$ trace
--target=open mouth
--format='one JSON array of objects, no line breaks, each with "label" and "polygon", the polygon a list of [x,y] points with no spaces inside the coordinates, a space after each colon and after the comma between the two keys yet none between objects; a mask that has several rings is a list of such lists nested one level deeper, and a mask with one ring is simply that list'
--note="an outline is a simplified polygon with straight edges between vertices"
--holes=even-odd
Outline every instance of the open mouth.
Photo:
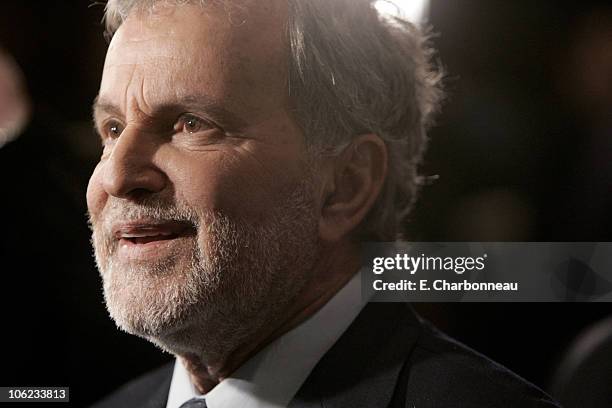
[{"label": "open mouth", "polygon": [[195,227],[190,223],[175,221],[138,221],[118,224],[113,228],[115,237],[119,240],[124,243],[135,245],[143,245],[153,243],[161,243],[171,241],[178,238],[195,235]]},{"label": "open mouth", "polygon": [[178,238],[180,236],[177,234],[164,235],[161,234],[159,235],[136,236],[136,237],[125,236],[120,239],[125,240],[133,244],[146,244],[152,242],[163,241],[167,241]]}]

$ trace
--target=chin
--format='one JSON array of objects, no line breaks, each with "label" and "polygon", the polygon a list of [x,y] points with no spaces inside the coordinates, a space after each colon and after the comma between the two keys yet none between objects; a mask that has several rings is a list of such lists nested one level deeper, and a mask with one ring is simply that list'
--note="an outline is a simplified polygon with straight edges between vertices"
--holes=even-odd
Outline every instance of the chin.
[{"label": "chin", "polygon": [[172,265],[166,265],[153,268],[145,267],[116,268],[113,264],[102,274],[104,283],[104,296],[108,312],[120,329],[131,334],[147,338],[164,338],[189,326],[195,312],[196,306],[201,300],[202,286],[206,286],[209,291],[214,290],[206,279],[199,279],[187,273],[190,268],[181,262],[173,262]]}]

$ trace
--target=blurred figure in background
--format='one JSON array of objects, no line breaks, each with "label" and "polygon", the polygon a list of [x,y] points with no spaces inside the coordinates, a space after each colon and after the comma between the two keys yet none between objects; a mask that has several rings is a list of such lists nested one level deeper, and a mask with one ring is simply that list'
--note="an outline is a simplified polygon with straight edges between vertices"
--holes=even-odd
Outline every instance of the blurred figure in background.
[{"label": "blurred figure in background", "polygon": [[4,336],[3,368],[0,372],[0,383],[39,384],[72,383],[70,373],[65,370],[58,372],[57,367],[69,364],[66,358],[79,340],[80,328],[71,328],[64,312],[68,310],[79,310],[83,315],[90,316],[80,295],[71,285],[76,284],[94,287],[97,281],[84,277],[95,273],[87,241],[89,236],[86,223],[83,197],[87,181],[78,176],[92,167],[83,158],[84,154],[76,154],[71,140],[86,139],[81,132],[72,134],[63,121],[40,107],[40,99],[31,101],[26,89],[26,78],[9,52],[0,49],[0,184],[2,188],[0,199],[0,211],[3,215],[0,238],[0,270],[4,281],[0,288],[0,318],[10,335]]},{"label": "blurred figure in background", "polygon": [[9,55],[0,47],[0,148],[5,144],[16,138],[26,125],[29,117],[30,109],[29,98],[26,91],[21,71],[10,55]]}]

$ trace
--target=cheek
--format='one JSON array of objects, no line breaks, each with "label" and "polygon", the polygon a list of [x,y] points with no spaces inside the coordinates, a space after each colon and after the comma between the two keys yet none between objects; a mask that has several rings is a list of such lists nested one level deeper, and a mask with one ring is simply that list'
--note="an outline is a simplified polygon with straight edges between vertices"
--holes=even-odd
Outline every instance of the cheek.
[{"label": "cheek", "polygon": [[296,179],[288,175],[292,173],[286,165],[281,172],[278,167],[279,160],[268,155],[247,154],[240,151],[233,150],[229,151],[211,153],[187,160],[183,159],[171,170],[174,174],[174,187],[179,200],[187,203],[194,208],[202,212],[213,211],[220,211],[229,216],[255,220],[259,219],[269,213],[275,202],[289,183],[288,179]]},{"label": "cheek", "polygon": [[98,163],[90,179],[88,184],[86,196],[88,211],[92,220],[95,220],[101,212],[106,202],[107,196],[102,187],[101,178],[101,165]]},{"label": "cheek", "polygon": [[244,188],[240,180],[240,168],[231,163],[230,155],[216,152],[178,160],[168,161],[167,173],[172,183],[178,201],[185,203],[201,214],[213,211],[220,211],[228,215],[235,214],[239,203],[239,191]]}]

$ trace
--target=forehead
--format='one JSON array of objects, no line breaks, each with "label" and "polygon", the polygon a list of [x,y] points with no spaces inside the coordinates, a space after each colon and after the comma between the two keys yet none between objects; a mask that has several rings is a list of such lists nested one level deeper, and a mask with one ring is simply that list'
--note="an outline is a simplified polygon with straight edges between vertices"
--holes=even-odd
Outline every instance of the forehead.
[{"label": "forehead", "polygon": [[252,1],[233,6],[216,5],[212,2],[204,6],[194,4],[162,5],[151,10],[133,11],[117,31],[108,49],[100,91],[100,95],[112,100],[135,98],[168,98],[193,93],[195,89],[203,90],[210,98],[230,100],[238,104],[264,106],[282,101],[286,98],[287,43],[285,38],[286,2],[276,1]]}]

